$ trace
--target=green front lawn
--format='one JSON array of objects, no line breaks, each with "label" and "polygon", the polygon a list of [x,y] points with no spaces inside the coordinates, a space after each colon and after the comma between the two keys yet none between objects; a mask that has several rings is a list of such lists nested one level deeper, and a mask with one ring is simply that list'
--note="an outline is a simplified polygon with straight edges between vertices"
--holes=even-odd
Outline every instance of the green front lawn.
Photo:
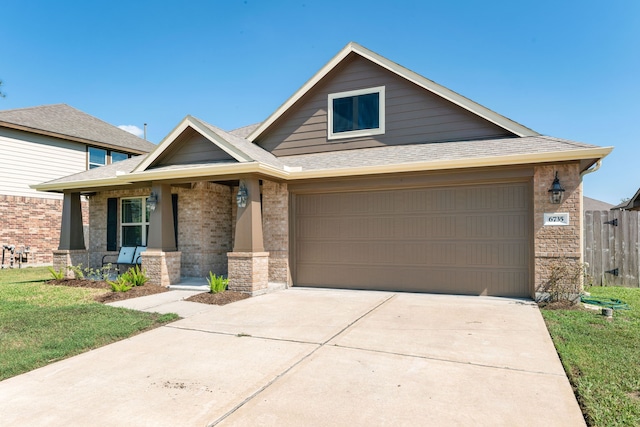
[{"label": "green front lawn", "polygon": [[594,287],[587,290],[595,297],[620,299],[630,305],[631,310],[615,310],[613,320],[607,320],[599,312],[583,310],[542,310],[543,316],[568,376],[573,386],[589,426],[640,426],[640,288]]},{"label": "green front lawn", "polygon": [[107,306],[94,301],[92,297],[107,291],[101,290],[46,285],[42,283],[50,278],[48,270],[44,268],[0,269],[0,380],[8,378],[65,358],[120,340],[176,319],[176,315],[162,315],[155,313],[147,313]]}]

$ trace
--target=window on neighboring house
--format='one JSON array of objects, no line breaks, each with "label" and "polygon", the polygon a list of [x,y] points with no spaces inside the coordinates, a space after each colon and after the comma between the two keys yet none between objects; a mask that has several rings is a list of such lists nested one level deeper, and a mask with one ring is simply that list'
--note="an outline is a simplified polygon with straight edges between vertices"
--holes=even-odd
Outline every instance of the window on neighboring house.
[{"label": "window on neighboring house", "polygon": [[127,159],[131,156],[129,154],[120,152],[106,150],[94,147],[88,147],[88,165],[89,169],[92,169],[101,166],[118,162]]},{"label": "window on neighboring house", "polygon": [[147,237],[149,226],[149,210],[146,203],[146,198],[142,197],[136,198],[121,198],[121,246],[146,246],[147,242]]},{"label": "window on neighboring house", "polygon": [[89,165],[89,170],[97,167],[102,166],[107,164],[107,152],[106,150],[93,147],[88,147]]},{"label": "window on neighboring house", "polygon": [[118,152],[112,151],[111,154],[111,163],[115,163],[120,161],[125,160],[129,158],[129,155],[125,153]]},{"label": "window on neighboring house", "polygon": [[328,95],[328,139],[336,139],[384,134],[385,130],[385,86],[332,94]]}]

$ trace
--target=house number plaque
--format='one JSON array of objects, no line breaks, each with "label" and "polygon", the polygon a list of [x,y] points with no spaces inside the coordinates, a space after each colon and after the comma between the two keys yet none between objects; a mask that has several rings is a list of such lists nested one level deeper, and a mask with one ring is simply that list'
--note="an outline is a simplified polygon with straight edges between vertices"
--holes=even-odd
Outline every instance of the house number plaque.
[{"label": "house number plaque", "polygon": [[544,213],[544,226],[564,226],[569,225],[569,213]]}]

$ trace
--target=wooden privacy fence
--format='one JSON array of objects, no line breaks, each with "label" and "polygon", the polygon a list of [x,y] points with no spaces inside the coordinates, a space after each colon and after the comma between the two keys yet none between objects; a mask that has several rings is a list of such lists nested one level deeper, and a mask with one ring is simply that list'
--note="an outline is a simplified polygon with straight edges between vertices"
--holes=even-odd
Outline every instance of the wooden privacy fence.
[{"label": "wooden privacy fence", "polygon": [[640,211],[633,211],[616,210],[612,211],[585,211],[584,262],[588,264],[587,273],[592,276],[594,285],[605,286],[615,286],[640,287],[639,268],[640,249],[639,244],[639,231]]}]

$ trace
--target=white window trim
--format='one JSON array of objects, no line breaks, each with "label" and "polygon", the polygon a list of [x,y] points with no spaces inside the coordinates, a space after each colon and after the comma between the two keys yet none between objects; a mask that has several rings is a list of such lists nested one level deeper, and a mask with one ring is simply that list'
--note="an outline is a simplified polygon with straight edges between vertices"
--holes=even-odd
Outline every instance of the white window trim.
[{"label": "white window trim", "polygon": [[[327,136],[328,140],[341,139],[368,136],[379,135],[385,133],[385,86],[381,86],[371,88],[328,94],[328,119]],[[365,129],[350,131],[335,133],[333,133],[333,100],[335,99],[370,94],[379,92],[379,127],[374,129]]]},{"label": "white window trim", "polygon": [[[147,245],[147,226],[150,223],[146,221],[146,207],[147,197],[143,196],[144,197],[122,197],[120,200],[120,209],[119,213],[120,233],[119,239],[121,248],[123,244],[123,226],[142,226],[142,245],[145,246]],[[128,223],[122,222],[122,218],[123,200],[133,200],[136,199],[142,199],[142,222]]]}]

